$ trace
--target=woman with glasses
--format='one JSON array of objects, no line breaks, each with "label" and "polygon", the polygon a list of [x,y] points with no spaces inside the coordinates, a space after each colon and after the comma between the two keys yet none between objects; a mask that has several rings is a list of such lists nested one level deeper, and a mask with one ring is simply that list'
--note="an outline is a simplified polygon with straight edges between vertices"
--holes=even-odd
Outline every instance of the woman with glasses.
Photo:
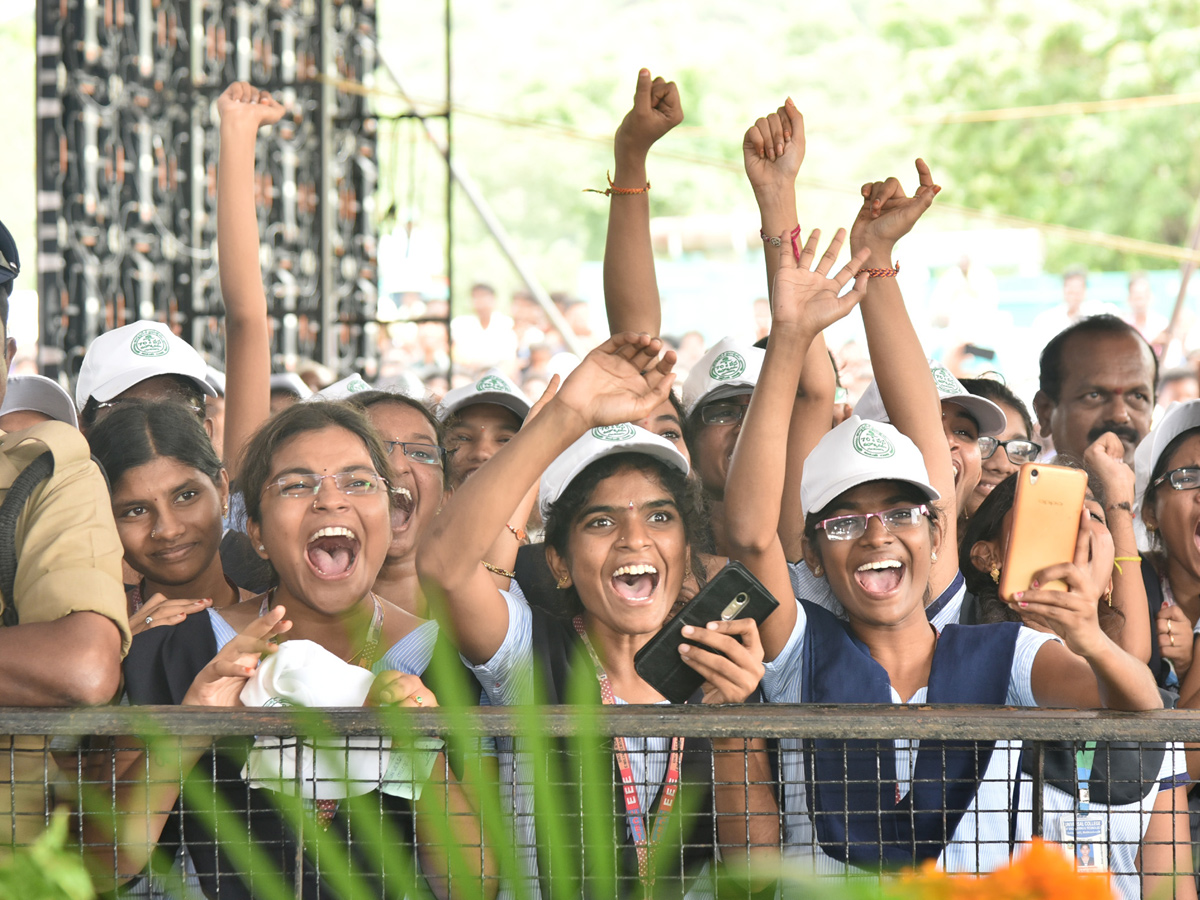
[{"label": "woman with glasses", "polygon": [[[246,447],[241,473],[251,541],[276,572],[277,585],[259,597],[152,632],[127,660],[128,690],[132,703],[164,703],[217,707],[241,705],[242,692],[264,654],[275,653],[280,642],[310,641],[347,663],[375,674],[365,705],[436,706],[438,701],[420,678],[433,647],[418,618],[373,590],[380,570],[404,523],[397,521],[397,507],[415,502],[416,482],[403,461],[430,452],[437,461],[436,442],[402,440],[392,451],[402,474],[394,475],[388,452],[373,427],[361,413],[342,403],[315,402],[295,405],[270,419]],[[134,823],[117,839],[121,872],[137,872],[145,862],[144,834],[163,835],[160,844],[185,843],[206,896],[237,897],[262,896],[262,870],[243,865],[252,842],[291,885],[297,864],[295,838],[270,790],[252,786],[242,778],[250,747],[243,741],[233,741],[214,754],[206,747],[183,751],[159,772],[160,756],[142,756],[129,771],[149,770],[150,780],[118,786],[119,803],[128,811],[162,810]],[[383,876],[371,835],[395,833],[403,846],[414,847],[414,814],[423,870],[431,884],[441,884],[448,864],[435,831],[422,838],[426,811],[450,809],[453,840],[474,850],[464,854],[477,885],[489,864],[473,811],[440,753],[418,801],[377,790],[365,805],[374,815],[363,820],[363,803],[308,802],[317,825],[345,842],[353,826],[347,864],[380,896]],[[238,817],[249,816],[238,828],[213,830],[189,799],[212,791],[210,778]],[[305,898],[343,897],[328,878],[337,865],[324,859],[319,867],[306,858],[302,876]],[[199,793],[179,795],[179,764],[202,786]],[[402,432],[394,438],[430,437],[424,432]],[[438,466],[419,461],[412,465],[436,471]]]},{"label": "woman with glasses", "polygon": [[[903,418],[908,437],[895,426],[851,417],[823,437],[803,465],[804,557],[815,575],[826,577],[846,619],[803,599],[784,605],[762,627],[765,667],[762,690],[769,701],[835,703],[957,703],[1155,708],[1162,704],[1149,672],[1104,635],[1095,619],[1096,592],[1079,564],[1039,573],[1040,578],[1066,577],[1072,592],[1028,591],[1012,600],[1048,622],[1074,653],[1053,637],[1009,624],[970,629],[948,624],[939,633],[925,613],[938,556],[955,553],[941,498],[953,496],[954,473],[942,427],[942,406],[929,368],[915,367]],[[809,859],[815,872],[832,873],[935,861],[948,871],[986,871],[1006,863],[1011,852],[1010,809],[1020,748],[1004,741],[966,747],[927,740],[874,747],[818,740],[780,742],[784,854]],[[777,528],[786,467],[784,431],[811,339],[866,296],[863,313],[873,357],[881,343],[910,356],[919,344],[890,270],[890,242],[868,226],[876,212],[893,213],[910,227],[936,193],[928,169],[919,164],[921,188],[908,199],[894,179],[865,186],[852,265],[884,269],[841,299],[837,296],[849,276],[826,277],[842,241],[841,234],[813,272],[807,271],[817,248],[811,237],[796,265],[789,247],[781,247],[772,341],[743,426],[730,475],[728,516],[734,553],[780,599],[792,593],[788,565]],[[1077,549],[1077,563],[1092,551],[1111,560],[1111,544],[1085,540]]]},{"label": "woman with glasses", "polygon": [[1200,707],[1200,668],[1195,665],[1195,633],[1200,634],[1200,456],[1200,401],[1195,400],[1173,405],[1135,453],[1135,467],[1142,492],[1140,499],[1141,515],[1150,539],[1150,549],[1142,563],[1142,571],[1155,620],[1153,648],[1169,663],[1180,685],[1180,706]]},{"label": "woman with glasses", "polygon": [[985,377],[973,379],[964,379],[960,382],[973,394],[989,400],[1001,409],[1006,419],[1006,428],[996,436],[981,436],[978,441],[982,467],[981,477],[975,488],[966,499],[964,518],[972,516],[996,485],[1018,470],[1023,463],[1037,461],[1042,446],[1033,440],[1033,423],[1025,404],[1001,380]]}]

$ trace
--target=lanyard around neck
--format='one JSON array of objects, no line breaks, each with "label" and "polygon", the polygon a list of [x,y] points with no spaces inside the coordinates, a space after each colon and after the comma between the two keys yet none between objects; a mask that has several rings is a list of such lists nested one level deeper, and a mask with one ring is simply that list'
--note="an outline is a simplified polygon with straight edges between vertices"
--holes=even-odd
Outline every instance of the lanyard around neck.
[{"label": "lanyard around neck", "polygon": [[1075,754],[1078,784],[1078,808],[1080,813],[1086,815],[1090,808],[1090,790],[1089,786],[1091,770],[1093,766],[1096,745],[1096,741],[1086,741],[1083,750],[1076,750]]},{"label": "lanyard around neck", "polygon": [[[678,790],[684,742],[682,738],[672,738],[667,772],[658,811],[654,818],[652,832],[648,839],[645,820],[637,792],[626,743],[623,737],[618,736],[613,739],[614,754],[621,777],[628,822],[634,840],[637,857],[639,877],[646,889],[654,883],[650,873],[651,854],[655,845],[661,840]],[[600,688],[602,702],[606,705],[615,705],[615,696],[604,668],[588,636],[581,616],[575,616],[573,625],[590,657]]]}]

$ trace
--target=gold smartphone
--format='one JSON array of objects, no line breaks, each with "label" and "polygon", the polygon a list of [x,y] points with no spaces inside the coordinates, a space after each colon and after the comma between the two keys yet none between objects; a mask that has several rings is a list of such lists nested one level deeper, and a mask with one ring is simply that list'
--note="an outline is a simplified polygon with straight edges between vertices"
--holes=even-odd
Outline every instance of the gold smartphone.
[{"label": "gold smartphone", "polygon": [[[1071,562],[1074,556],[1087,485],[1087,475],[1082,469],[1026,462],[1019,470],[1009,538],[999,587],[1001,599],[1010,599],[1015,593],[1027,591],[1035,573],[1052,565]],[[1050,590],[1065,590],[1067,586],[1063,581],[1053,581],[1039,587]]]}]

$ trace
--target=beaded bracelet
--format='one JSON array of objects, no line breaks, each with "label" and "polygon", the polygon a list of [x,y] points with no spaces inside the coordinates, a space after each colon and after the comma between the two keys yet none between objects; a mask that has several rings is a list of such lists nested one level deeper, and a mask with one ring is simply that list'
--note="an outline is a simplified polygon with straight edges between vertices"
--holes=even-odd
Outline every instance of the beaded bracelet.
[{"label": "beaded bracelet", "polygon": [[498,566],[496,566],[485,561],[481,561],[482,565],[490,572],[510,579],[515,578],[515,571],[506,570]]},{"label": "beaded bracelet", "polygon": [[[794,258],[798,261],[800,257],[800,248],[798,240],[801,233],[801,228],[798,224],[789,234],[791,240]],[[764,231],[760,229],[760,236],[763,241],[776,248],[782,246],[782,239],[777,236],[768,235]]]},{"label": "beaded bracelet", "polygon": [[592,189],[583,189],[583,192],[593,192],[602,194],[606,196],[613,195],[631,195],[644,194],[649,191],[651,186],[648,180],[644,188],[620,188],[616,187],[611,177],[611,174],[606,172],[606,176],[610,187],[606,190]]},{"label": "beaded bracelet", "polygon": [[868,268],[860,269],[857,275],[865,274],[869,277],[895,277],[900,270],[900,264],[898,260],[893,268]]},{"label": "beaded bracelet", "polygon": [[527,539],[527,534],[524,529],[519,528],[515,528],[510,524],[506,523],[506,527],[520,543],[524,544]]}]

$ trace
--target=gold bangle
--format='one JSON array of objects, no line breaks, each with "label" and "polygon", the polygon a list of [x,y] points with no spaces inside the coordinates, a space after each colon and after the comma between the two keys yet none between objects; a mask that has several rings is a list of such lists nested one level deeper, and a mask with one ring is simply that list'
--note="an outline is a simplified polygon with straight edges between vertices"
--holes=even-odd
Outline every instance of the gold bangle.
[{"label": "gold bangle", "polygon": [[483,566],[489,571],[495,574],[511,579],[515,578],[515,571],[510,571],[494,565],[486,561],[481,561]]}]

